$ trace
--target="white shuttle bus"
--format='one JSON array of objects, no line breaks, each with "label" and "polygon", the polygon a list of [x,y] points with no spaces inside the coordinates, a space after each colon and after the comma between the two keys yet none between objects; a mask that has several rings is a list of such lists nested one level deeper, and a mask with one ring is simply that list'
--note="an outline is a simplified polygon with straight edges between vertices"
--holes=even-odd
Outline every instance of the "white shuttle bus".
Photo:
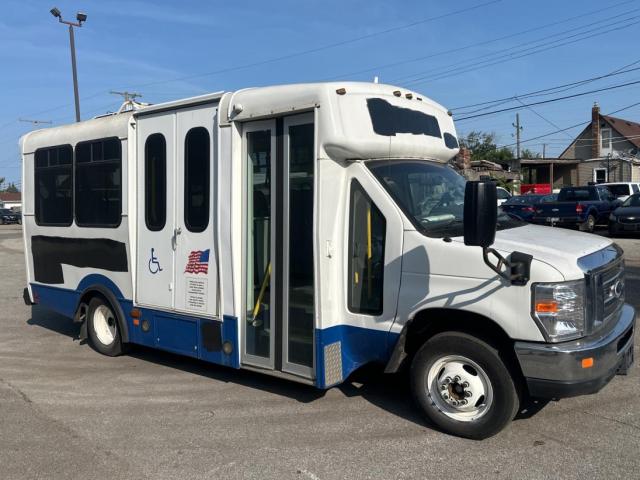
[{"label": "white shuttle bus", "polygon": [[266,87],[205,95],[29,133],[21,139],[24,195],[24,237],[28,283],[24,299],[75,319],[97,352],[119,356],[129,344],[145,345],[223,365],[263,372],[326,389],[345,381],[357,368],[375,361],[391,373],[408,368],[417,406],[441,430],[465,437],[484,438],[497,433],[511,421],[526,396],[556,398],[597,392],[617,374],[626,373],[633,361],[634,309],[624,301],[624,263],[622,251],[605,237],[526,224],[497,214],[495,183],[466,182],[448,163],[459,150],[453,120],[445,108],[416,92],[388,85],[364,83],[320,83]]}]

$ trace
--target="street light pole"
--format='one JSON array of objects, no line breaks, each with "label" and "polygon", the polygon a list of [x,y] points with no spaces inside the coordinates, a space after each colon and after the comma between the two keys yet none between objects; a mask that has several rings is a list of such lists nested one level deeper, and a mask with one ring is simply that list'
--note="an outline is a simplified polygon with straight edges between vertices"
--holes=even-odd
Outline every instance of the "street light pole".
[{"label": "street light pole", "polygon": [[69,24],[69,33],[70,43],[71,57],[73,80],[74,94],[75,108],[76,122],[80,122],[80,114],[79,95],[78,91],[77,68],[76,64],[75,43],[73,26]]},{"label": "street light pole", "polygon": [[77,22],[65,21],[62,17],[60,10],[55,7],[50,11],[53,16],[57,18],[60,23],[68,25],[70,44],[71,58],[73,81],[75,109],[76,122],[80,122],[80,111],[76,61],[75,44],[74,31],[73,27],[81,27],[87,18],[86,13],[78,12],[76,16]]}]

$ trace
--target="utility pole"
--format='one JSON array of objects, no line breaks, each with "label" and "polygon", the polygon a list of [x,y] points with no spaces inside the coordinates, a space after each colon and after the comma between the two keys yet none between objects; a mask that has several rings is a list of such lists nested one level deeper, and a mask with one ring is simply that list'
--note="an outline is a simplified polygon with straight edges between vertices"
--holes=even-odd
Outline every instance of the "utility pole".
[{"label": "utility pole", "polygon": [[67,21],[63,20],[61,12],[58,8],[54,7],[49,11],[53,16],[57,18],[59,22],[68,26],[70,42],[71,57],[73,81],[75,106],[76,122],[80,122],[80,111],[78,87],[75,45],[74,32],[73,27],[81,27],[87,18],[86,13],[78,12],[76,16],[77,22]]},{"label": "utility pole", "polygon": [[520,124],[519,113],[516,113],[516,123],[511,124],[516,130],[515,137],[516,135],[516,160],[514,163],[514,171],[519,172],[520,170],[521,151],[520,146],[520,133],[523,128]]},{"label": "utility pole", "polygon": [[543,143],[543,148],[542,159],[546,159],[546,143]]}]

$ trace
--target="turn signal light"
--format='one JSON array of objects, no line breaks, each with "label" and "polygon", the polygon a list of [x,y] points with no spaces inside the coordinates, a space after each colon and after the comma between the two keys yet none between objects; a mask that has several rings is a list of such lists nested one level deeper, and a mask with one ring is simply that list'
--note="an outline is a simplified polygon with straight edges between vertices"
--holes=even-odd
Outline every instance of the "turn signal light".
[{"label": "turn signal light", "polygon": [[593,357],[590,357],[582,359],[581,364],[583,369],[589,368],[593,367],[594,363],[594,361]]},{"label": "turn signal light", "polygon": [[558,303],[554,301],[550,301],[552,302],[539,302],[535,304],[535,309],[536,313],[557,313],[558,311]]}]

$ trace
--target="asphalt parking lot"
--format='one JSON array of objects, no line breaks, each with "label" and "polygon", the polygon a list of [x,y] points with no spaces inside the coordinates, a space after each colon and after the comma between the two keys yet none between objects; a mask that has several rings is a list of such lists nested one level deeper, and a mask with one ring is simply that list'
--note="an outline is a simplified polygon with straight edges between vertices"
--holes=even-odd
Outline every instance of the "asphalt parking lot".
[{"label": "asphalt parking lot", "polygon": [[[364,372],[343,386],[327,392],[249,372],[240,372],[160,352],[137,348],[129,355],[115,358],[104,357],[76,339],[79,328],[69,320],[36,307],[26,307],[21,299],[25,278],[20,226],[0,226],[0,479],[167,479],[266,478],[283,479],[500,478],[640,478],[640,369],[636,363],[627,377],[617,377],[597,395],[535,405],[499,435],[481,443],[440,434],[424,422],[412,405],[403,377]],[[627,299],[640,309],[640,239],[616,239],[627,254]]]}]

